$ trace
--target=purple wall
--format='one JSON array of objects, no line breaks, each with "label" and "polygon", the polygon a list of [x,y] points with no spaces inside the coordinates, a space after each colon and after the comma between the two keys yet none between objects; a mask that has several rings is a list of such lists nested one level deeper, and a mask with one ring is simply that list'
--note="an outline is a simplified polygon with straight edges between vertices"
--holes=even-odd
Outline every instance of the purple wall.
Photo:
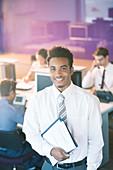
[{"label": "purple wall", "polygon": [[[22,0],[2,0],[3,19],[4,21],[4,39],[5,51],[10,51],[17,52],[15,51],[21,52],[23,49],[24,51],[23,46],[27,44],[39,43],[43,42],[47,42],[49,41],[57,38],[57,34],[60,38],[61,33],[63,34],[61,38],[67,36],[68,36],[68,30],[63,31],[63,27],[66,25],[67,29],[68,29],[67,20],[68,21],[74,22],[75,20],[74,9],[75,11],[75,5],[74,0],[71,0],[70,4],[69,1],[61,0],[60,1],[52,0]],[[59,21],[63,21],[63,24],[61,23],[56,22]],[[59,36],[58,34],[58,27],[59,29]],[[71,11],[69,12],[66,11]]]},{"label": "purple wall", "polygon": [[3,19],[2,6],[2,1],[0,1],[0,52],[3,52],[4,51],[4,47],[3,36],[4,38],[3,31]]},{"label": "purple wall", "polygon": [[[76,41],[69,40],[69,24],[78,21],[84,22],[85,16],[85,10],[83,10],[83,5],[85,2],[85,0],[79,0],[79,3],[77,3],[78,0],[33,0],[1,0],[2,6],[0,9],[1,16],[0,33],[1,37],[0,46],[0,51],[4,50],[6,52],[24,53],[35,54],[39,48],[45,48],[49,49],[53,44],[58,45],[64,45],[70,48],[76,58],[87,59],[92,59],[91,56],[101,41],[102,46],[106,46],[110,51],[111,54],[110,59],[113,60],[111,56],[113,56],[113,40],[111,39],[113,31],[110,25],[112,23],[107,23],[103,21],[101,22],[96,21],[92,24],[87,24],[88,32],[89,37],[87,41]],[[81,11],[78,10],[79,14],[77,14],[82,16],[77,18],[76,8],[77,10],[79,4],[79,8],[82,2],[82,6]],[[107,41],[104,44],[103,41]],[[56,43],[53,42],[56,41]]]}]

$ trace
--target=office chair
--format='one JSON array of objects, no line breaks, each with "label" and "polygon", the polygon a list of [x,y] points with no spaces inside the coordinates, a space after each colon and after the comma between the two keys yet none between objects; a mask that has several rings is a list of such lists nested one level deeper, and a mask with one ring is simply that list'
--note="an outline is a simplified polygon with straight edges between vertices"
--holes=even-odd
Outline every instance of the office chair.
[{"label": "office chair", "polygon": [[[24,140],[23,140],[20,136],[18,131],[14,131],[8,132],[4,131],[0,131],[0,148],[13,149],[22,149],[23,147],[23,143],[26,141]],[[0,165],[3,165],[3,167],[10,166],[12,167],[12,170],[16,170],[17,168],[18,167],[26,169],[24,165],[25,162],[33,158],[33,155],[34,157],[37,153],[35,151],[31,151],[33,152],[30,152],[22,156],[17,157],[15,158],[11,158],[7,156],[0,155]]]},{"label": "office chair", "polygon": [[[110,114],[109,112],[109,128],[113,130],[113,110]],[[113,61],[110,62],[113,64]]]},{"label": "office chair", "polygon": [[36,56],[35,55],[31,55],[31,61],[36,61]]},{"label": "office chair", "polygon": [[33,62],[36,61],[36,56],[35,55],[31,55],[31,66]]},{"label": "office chair", "polygon": [[109,128],[113,130],[113,111],[109,113]]}]

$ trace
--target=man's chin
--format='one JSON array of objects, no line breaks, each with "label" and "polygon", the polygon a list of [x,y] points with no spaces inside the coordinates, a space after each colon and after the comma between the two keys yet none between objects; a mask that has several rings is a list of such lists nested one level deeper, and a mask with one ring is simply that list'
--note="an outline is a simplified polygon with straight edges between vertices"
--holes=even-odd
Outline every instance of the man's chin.
[{"label": "man's chin", "polygon": [[63,88],[65,86],[59,83],[58,85],[58,83],[54,85],[58,88]]},{"label": "man's chin", "polygon": [[65,86],[62,85],[60,85],[56,87],[60,88],[63,88]]}]

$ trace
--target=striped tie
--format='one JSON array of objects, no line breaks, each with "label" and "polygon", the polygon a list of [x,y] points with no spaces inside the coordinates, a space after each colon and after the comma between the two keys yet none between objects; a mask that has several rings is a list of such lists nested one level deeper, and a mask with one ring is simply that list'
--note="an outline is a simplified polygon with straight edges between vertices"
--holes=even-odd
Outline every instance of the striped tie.
[{"label": "striped tie", "polygon": [[58,99],[58,111],[59,115],[61,118],[65,123],[66,125],[67,120],[67,116],[65,102],[64,104],[65,97],[61,94],[59,94]]}]

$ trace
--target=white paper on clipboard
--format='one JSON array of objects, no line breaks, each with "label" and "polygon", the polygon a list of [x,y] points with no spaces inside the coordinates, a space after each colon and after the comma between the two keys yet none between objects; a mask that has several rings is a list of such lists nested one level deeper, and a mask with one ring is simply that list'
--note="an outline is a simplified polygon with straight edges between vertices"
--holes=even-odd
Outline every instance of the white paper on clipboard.
[{"label": "white paper on clipboard", "polygon": [[65,124],[60,117],[56,120],[56,121],[47,128],[42,134],[42,136],[47,142],[55,147],[59,147],[63,149],[67,152],[70,153],[72,151],[78,146],[74,139],[72,137],[70,133]]}]

